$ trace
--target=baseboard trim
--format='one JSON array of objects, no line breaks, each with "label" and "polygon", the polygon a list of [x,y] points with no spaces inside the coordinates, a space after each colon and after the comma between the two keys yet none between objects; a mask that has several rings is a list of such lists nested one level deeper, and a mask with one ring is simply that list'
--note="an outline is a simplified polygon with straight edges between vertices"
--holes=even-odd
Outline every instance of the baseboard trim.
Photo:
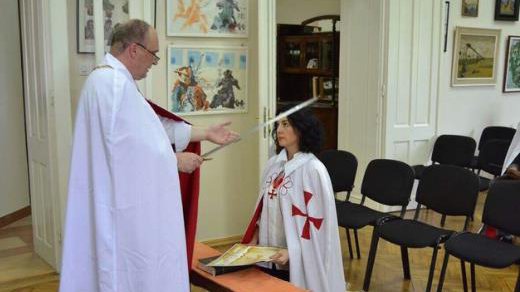
[{"label": "baseboard trim", "polygon": [[240,242],[243,236],[244,235],[235,235],[229,237],[206,240],[205,240],[201,242],[213,248],[234,244]]},{"label": "baseboard trim", "polygon": [[32,207],[28,206],[14,212],[1,217],[0,218],[0,228],[1,228],[17,221],[21,219],[30,215],[31,215],[31,208]]}]

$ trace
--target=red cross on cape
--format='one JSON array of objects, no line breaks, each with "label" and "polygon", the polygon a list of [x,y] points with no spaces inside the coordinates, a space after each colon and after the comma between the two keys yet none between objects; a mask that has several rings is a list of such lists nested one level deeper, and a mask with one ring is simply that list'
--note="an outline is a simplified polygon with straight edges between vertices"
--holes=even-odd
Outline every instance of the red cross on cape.
[{"label": "red cross on cape", "polygon": [[320,229],[323,221],[323,218],[317,218],[309,216],[308,211],[308,205],[313,195],[312,193],[304,191],[304,196],[305,208],[307,213],[305,213],[298,208],[298,207],[293,204],[292,207],[292,216],[299,216],[306,217],[306,218],[302,232],[301,237],[305,239],[310,240],[311,236],[310,235],[311,222],[318,231]]}]

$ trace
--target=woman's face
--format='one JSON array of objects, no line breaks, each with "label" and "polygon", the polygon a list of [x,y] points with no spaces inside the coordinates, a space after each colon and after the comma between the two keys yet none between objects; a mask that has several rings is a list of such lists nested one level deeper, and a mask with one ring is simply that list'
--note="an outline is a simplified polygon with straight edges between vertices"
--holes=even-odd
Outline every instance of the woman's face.
[{"label": "woman's face", "polygon": [[276,131],[278,143],[281,147],[288,149],[292,149],[298,151],[299,145],[299,137],[296,131],[292,126],[287,118],[282,118],[278,123],[277,131]]}]

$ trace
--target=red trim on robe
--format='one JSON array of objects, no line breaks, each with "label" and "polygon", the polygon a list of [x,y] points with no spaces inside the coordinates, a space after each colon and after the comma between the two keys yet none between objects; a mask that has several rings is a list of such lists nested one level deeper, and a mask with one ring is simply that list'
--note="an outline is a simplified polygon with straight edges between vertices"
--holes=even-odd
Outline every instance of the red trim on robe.
[{"label": "red trim on robe", "polygon": [[[200,172],[200,168],[198,168],[190,174],[179,172],[180,187],[182,200],[184,220],[186,238],[186,242],[188,266],[191,269],[196,230],[198,207]],[[191,124],[174,114],[148,100],[147,100],[157,115],[177,121],[182,121]],[[200,142],[190,142],[184,152],[191,152],[200,155],[201,151],[201,147]]]},{"label": "red trim on robe", "polygon": [[257,230],[258,226],[257,224],[261,214],[263,207],[263,196],[262,198],[258,204],[254,214],[243,237],[241,241],[241,243],[245,244],[249,244],[253,238],[256,230]]}]

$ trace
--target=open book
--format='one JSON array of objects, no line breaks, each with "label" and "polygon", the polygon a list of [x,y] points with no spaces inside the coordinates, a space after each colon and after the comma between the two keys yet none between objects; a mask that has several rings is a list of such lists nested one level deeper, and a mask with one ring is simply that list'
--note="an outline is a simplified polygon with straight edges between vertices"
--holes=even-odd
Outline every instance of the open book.
[{"label": "open book", "polygon": [[271,261],[270,257],[274,255],[282,249],[277,247],[256,246],[241,244],[236,244],[219,257],[208,264],[210,266],[230,266],[251,265],[260,262],[267,262]]},{"label": "open book", "polygon": [[217,275],[235,271],[246,268],[259,262],[267,262],[271,261],[270,257],[274,255],[283,248],[276,247],[254,246],[239,244],[235,244],[230,249],[220,256],[200,259],[197,266],[201,269],[215,276]]}]

